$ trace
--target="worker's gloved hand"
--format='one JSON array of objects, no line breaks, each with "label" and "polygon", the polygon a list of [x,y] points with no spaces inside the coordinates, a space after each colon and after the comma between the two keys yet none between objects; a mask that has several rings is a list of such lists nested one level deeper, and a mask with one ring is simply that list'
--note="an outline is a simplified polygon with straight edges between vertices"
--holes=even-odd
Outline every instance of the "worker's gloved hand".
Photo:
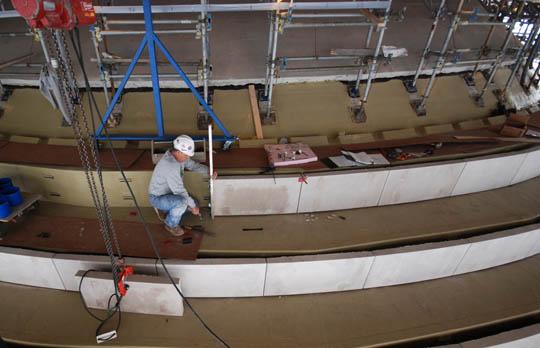
[{"label": "worker's gloved hand", "polygon": [[192,214],[197,216],[201,214],[200,213],[199,207],[192,207],[194,208],[189,208]]},{"label": "worker's gloved hand", "polygon": [[217,179],[218,175],[217,171],[214,171],[212,177],[213,180]]}]

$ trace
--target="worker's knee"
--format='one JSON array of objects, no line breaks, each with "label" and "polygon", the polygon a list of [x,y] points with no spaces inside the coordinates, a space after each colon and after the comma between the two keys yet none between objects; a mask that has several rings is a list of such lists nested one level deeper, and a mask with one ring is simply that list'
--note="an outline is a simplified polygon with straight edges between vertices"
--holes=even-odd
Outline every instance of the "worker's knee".
[{"label": "worker's knee", "polygon": [[150,196],[149,199],[151,205],[158,209],[165,211],[170,211],[174,209],[183,212],[187,207],[187,202],[185,198],[181,196],[175,195],[165,195],[161,196]]},{"label": "worker's knee", "polygon": [[170,209],[170,213],[176,215],[181,215],[186,211],[187,207],[187,203],[185,202],[179,202]]}]

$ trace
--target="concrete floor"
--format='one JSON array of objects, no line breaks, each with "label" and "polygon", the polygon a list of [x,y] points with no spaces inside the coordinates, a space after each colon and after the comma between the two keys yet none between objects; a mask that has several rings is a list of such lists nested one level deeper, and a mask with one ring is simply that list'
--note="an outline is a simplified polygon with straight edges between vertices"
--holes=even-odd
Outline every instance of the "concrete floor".
[{"label": "concrete floor", "polygon": [[[520,261],[483,271],[442,279],[398,286],[338,293],[281,297],[221,299],[198,299],[190,301],[210,327],[214,330],[232,347],[379,347],[386,344],[410,342],[416,339],[458,334],[464,331],[540,312],[540,255]],[[94,331],[98,323],[85,312],[77,293],[27,287],[1,283],[0,288],[0,334],[6,341],[26,344],[37,343],[43,346],[66,347],[96,347]],[[212,339],[188,309],[181,318],[130,314],[123,314],[119,337],[113,344],[120,347],[219,347],[218,343]]]},{"label": "concrete floor", "polygon": [[[269,22],[267,13],[259,12],[245,13],[214,13],[213,18],[213,28],[210,34],[210,49],[213,68],[212,85],[234,85],[250,83],[263,83],[265,71]],[[395,0],[392,7],[395,12],[407,6],[405,20],[401,22],[391,21],[382,44],[407,48],[408,56],[393,59],[392,63],[380,66],[378,77],[386,77],[410,75],[415,71],[432,23],[431,13],[424,4],[423,0]],[[341,28],[329,28],[286,29],[278,40],[278,56],[294,57],[314,55],[327,56],[332,49],[348,49],[363,48],[367,31],[366,27]],[[318,80],[352,80],[356,78],[357,69],[335,70],[281,71],[278,83],[311,81]],[[2,38],[0,63],[30,52],[36,53],[28,63],[43,63],[43,58],[39,44],[30,37]],[[201,56],[200,41],[189,35],[163,36],[163,40],[178,61],[199,61]],[[479,48],[483,43],[488,27],[462,27],[457,31],[450,48]],[[108,44],[110,53],[124,58],[132,58],[140,37],[109,37]],[[87,68],[94,86],[100,85],[96,63],[89,60],[95,56],[87,29],[82,29],[82,36]],[[21,18],[0,20],[0,32],[23,32],[25,27]],[[450,16],[441,21],[433,43],[433,50],[439,50],[450,22]],[[35,84],[36,76],[4,76],[3,84]],[[495,48],[501,45],[504,35],[504,30],[496,30],[491,46]],[[291,63],[290,68],[326,66],[324,64],[307,64]],[[468,1],[464,9],[482,8],[478,1]],[[163,81],[162,86],[180,86],[178,79]],[[133,81],[128,86],[149,86],[148,82]],[[148,73],[148,66],[140,66],[134,73]],[[449,1],[449,10],[454,11],[458,1]],[[164,73],[174,72],[167,66],[163,66],[160,71]],[[156,15],[155,18],[178,18],[171,15]],[[426,70],[433,65],[434,59],[427,61]],[[125,1],[121,4],[141,4],[136,1]],[[447,65],[447,71],[456,70],[455,66]],[[372,49],[376,42],[376,34],[371,42]],[[29,69],[20,69],[16,71],[28,73]],[[469,69],[472,67],[464,65],[460,69]],[[196,71],[188,66],[187,72]],[[3,72],[16,72],[12,68]],[[193,18],[192,14],[181,17]],[[160,3],[175,3],[168,0]],[[469,55],[466,59],[477,58]],[[129,25],[121,29],[130,29]]]},{"label": "concrete floor", "polygon": [[[278,85],[275,89],[275,108],[277,115],[277,124],[263,126],[264,138],[295,136],[325,135],[334,143],[339,133],[371,133],[396,129],[411,128],[441,124],[454,124],[462,121],[486,117],[492,114],[496,106],[496,100],[492,93],[485,94],[485,107],[478,107],[468,95],[467,88],[462,78],[457,76],[441,76],[436,82],[432,95],[427,104],[428,117],[418,117],[409,105],[409,97],[400,80],[381,81],[374,84],[366,110],[369,119],[364,123],[354,123],[349,112],[350,101],[344,83],[330,82]],[[16,89],[5,105],[5,114],[0,120],[0,133],[52,138],[73,138],[71,127],[61,127],[61,115],[34,89]],[[214,109],[230,132],[244,140],[255,136],[247,89],[233,90],[215,90]],[[197,135],[207,133],[197,130],[196,120],[197,104],[195,98],[189,93],[162,92],[162,99],[166,133],[171,135],[183,133]],[[109,131],[113,134],[156,134],[152,94],[148,92],[130,92],[125,95],[122,124]],[[102,113],[104,109],[103,94],[96,92]],[[424,79],[417,84],[422,87],[427,83]],[[483,77],[478,73],[477,79],[483,82]]]}]

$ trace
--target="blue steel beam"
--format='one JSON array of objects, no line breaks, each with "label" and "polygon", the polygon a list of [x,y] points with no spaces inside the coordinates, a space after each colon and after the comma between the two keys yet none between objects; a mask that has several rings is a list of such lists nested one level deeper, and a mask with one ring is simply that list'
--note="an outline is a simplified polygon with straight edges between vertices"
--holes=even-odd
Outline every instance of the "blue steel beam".
[{"label": "blue steel beam", "polygon": [[[201,96],[190,80],[155,33],[153,29],[152,12],[151,0],[143,0],[145,28],[146,33],[117,90],[107,110],[104,115],[95,135],[96,139],[101,140],[105,139],[118,140],[169,140],[173,138],[165,136],[162,105],[161,100],[159,84],[159,75],[156,58],[156,44],[202,106],[219,128],[224,134],[223,140],[230,144],[237,139],[227,129],[217,116],[212,109]],[[130,77],[145,47],[148,48],[153,90],[153,95],[155,112],[156,124],[158,135],[152,137],[148,136],[101,136],[102,132]],[[196,139],[202,137],[193,137]]]},{"label": "blue steel beam", "polygon": [[158,36],[154,34],[154,40],[158,47],[165,56],[169,62],[176,71],[184,81],[193,94],[218,127],[224,134],[227,138],[233,138],[233,137],[220,120],[209,105],[205,101],[201,96],[185,73],[184,72],[174,59],[168,50],[158,37]]},{"label": "blue steel beam", "polygon": [[163,115],[161,98],[160,94],[159,75],[156,59],[153,24],[152,19],[152,14],[150,0],[144,0],[143,4],[144,10],[144,18],[147,44],[151,74],[153,92],[156,126],[159,136],[164,136],[165,130],[164,132]]}]

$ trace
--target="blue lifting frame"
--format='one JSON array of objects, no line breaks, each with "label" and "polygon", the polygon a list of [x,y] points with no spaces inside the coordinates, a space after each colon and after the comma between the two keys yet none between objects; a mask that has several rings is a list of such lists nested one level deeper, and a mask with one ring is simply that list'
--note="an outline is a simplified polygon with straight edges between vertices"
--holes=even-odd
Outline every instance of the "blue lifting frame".
[{"label": "blue lifting frame", "polygon": [[[153,27],[151,4],[151,0],[143,0],[143,5],[145,28],[145,34],[120,84],[105,113],[95,134],[95,138],[99,140],[151,140],[166,141],[173,140],[176,136],[166,136],[164,128],[162,107],[159,83],[159,76],[156,58],[156,46],[164,55],[171,65],[186,84],[201,105],[224,135],[212,138],[218,141],[225,141],[227,147],[238,138],[231,134],[220,120],[213,110],[201,96],[185,73],[169,52],[163,43],[155,33]],[[158,136],[115,135],[103,136],[102,132],[129,79],[143,52],[146,46],[148,50],[151,74],[156,122]],[[206,137],[202,136],[194,136],[193,140],[200,140]]]}]

